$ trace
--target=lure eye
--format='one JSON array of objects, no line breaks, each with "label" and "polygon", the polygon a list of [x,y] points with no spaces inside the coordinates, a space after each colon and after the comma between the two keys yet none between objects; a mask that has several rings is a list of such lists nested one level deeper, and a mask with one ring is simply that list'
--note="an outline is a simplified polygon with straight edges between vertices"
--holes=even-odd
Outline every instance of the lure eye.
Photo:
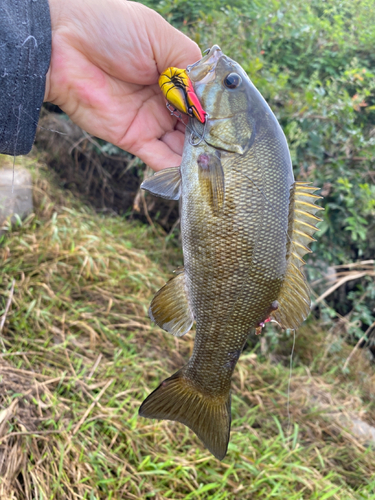
[{"label": "lure eye", "polygon": [[232,89],[237,88],[240,84],[242,80],[240,76],[236,73],[231,73],[227,75],[224,80],[224,84],[227,88]]}]

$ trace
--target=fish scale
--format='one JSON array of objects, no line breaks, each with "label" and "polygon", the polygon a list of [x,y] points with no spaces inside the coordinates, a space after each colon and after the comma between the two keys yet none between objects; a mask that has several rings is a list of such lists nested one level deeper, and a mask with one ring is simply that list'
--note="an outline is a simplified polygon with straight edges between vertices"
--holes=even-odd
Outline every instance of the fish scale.
[{"label": "fish scale", "polygon": [[[224,55],[215,45],[204,58],[184,73],[195,93],[194,100],[200,103],[206,114],[206,122],[202,124],[190,117],[186,133],[181,167],[160,172],[143,182],[142,187],[157,195],[170,199],[180,199],[181,225],[184,266],[155,296],[150,307],[150,317],[168,332],[180,337],[189,330],[195,320],[196,328],[193,353],[186,365],[166,380],[143,402],[139,414],[144,417],[175,420],[189,426],[217,458],[222,459],[226,454],[230,431],[230,396],[231,378],[247,337],[255,327],[258,333],[264,321],[272,319],[284,328],[297,328],[310,311],[309,289],[301,271],[302,259],[316,229],[313,223],[318,219],[314,214],[319,208],[313,203],[319,197],[313,194],[314,188],[294,181],[289,151],[283,131],[266,102],[239,65]],[[178,104],[181,93],[180,86],[174,102]],[[168,85],[168,95],[173,97],[173,87]]]}]

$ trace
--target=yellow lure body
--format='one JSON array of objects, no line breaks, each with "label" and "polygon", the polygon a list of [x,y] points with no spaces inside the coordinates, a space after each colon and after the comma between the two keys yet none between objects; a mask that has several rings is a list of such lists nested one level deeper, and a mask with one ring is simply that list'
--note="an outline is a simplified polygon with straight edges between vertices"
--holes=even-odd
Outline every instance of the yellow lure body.
[{"label": "yellow lure body", "polygon": [[159,85],[167,101],[176,109],[192,117],[195,116],[201,123],[205,122],[206,113],[203,109],[195,93],[192,82],[189,78],[186,70],[173,67],[170,67],[161,74],[159,78]]}]

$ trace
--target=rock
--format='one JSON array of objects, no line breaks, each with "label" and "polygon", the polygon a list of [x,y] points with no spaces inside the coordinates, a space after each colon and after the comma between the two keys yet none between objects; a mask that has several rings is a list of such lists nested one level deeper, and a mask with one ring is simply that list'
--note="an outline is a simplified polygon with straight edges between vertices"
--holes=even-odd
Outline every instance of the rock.
[{"label": "rock", "polygon": [[9,216],[14,216],[10,219],[15,223],[17,214],[22,219],[33,212],[32,187],[32,178],[30,173],[28,170],[21,168],[15,168],[13,173],[13,168],[5,167],[7,168],[0,168],[0,228]]},{"label": "rock", "polygon": [[356,436],[363,439],[367,442],[371,442],[375,446],[375,428],[362,420],[358,418],[352,417],[351,420],[351,432]]}]

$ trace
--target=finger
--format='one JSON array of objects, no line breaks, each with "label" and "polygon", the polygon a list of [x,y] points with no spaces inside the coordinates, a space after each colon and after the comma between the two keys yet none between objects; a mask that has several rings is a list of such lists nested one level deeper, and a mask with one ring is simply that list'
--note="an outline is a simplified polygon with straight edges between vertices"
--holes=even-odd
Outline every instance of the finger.
[{"label": "finger", "polygon": [[182,156],[185,135],[181,131],[175,130],[174,131],[168,132],[163,136],[160,140],[166,144],[171,150],[172,151],[180,156]]},{"label": "finger", "polygon": [[[91,60],[107,73],[121,80],[142,85],[151,85],[157,83],[160,73],[170,66],[175,66],[183,68],[201,58],[201,53],[196,43],[191,40],[185,35],[173,27],[161,16],[153,10],[137,2],[129,1],[125,2],[112,0],[110,10],[106,7],[97,14],[96,26],[92,26],[86,19],[82,24],[86,27],[85,37],[79,33],[79,50],[83,44],[85,53],[89,54]],[[97,32],[104,34],[99,45],[97,42]],[[91,33],[95,33],[94,40]],[[101,5],[99,1],[95,4]]]},{"label": "finger", "polygon": [[143,144],[139,149],[130,151],[129,152],[137,156],[155,171],[158,171],[164,168],[172,167],[181,165],[182,156],[176,153],[163,141],[158,139],[155,139]]},{"label": "finger", "polygon": [[198,45],[180,31],[176,29],[167,22],[158,14],[150,19],[154,21],[147,24],[149,38],[152,48],[155,60],[159,74],[169,67],[173,66],[181,68],[185,68],[190,64],[194,63],[202,57]]}]

